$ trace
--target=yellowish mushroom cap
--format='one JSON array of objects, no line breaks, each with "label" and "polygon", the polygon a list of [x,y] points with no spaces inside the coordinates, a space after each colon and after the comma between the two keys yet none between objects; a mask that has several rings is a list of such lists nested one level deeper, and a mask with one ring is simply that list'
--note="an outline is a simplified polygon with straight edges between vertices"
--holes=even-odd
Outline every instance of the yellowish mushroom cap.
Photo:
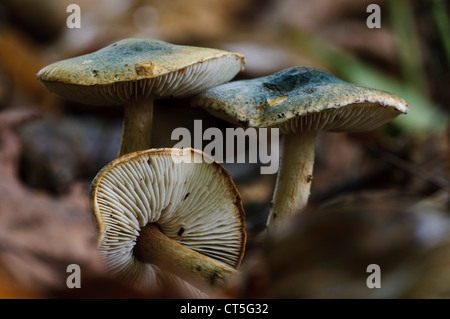
[{"label": "yellowish mushroom cap", "polygon": [[86,104],[99,105],[118,105],[139,97],[181,97],[196,94],[210,87],[224,83],[230,80],[239,72],[243,70],[245,62],[242,54],[223,50],[170,44],[159,40],[131,38],[116,42],[92,53],[56,62],[45,67],[38,72],[37,77],[47,89],[66,98]]},{"label": "yellowish mushroom cap", "polygon": [[212,160],[204,161],[206,155],[199,151],[191,149],[152,149],[127,154],[116,159],[107,165],[98,173],[91,186],[91,205],[97,221],[99,232],[98,243],[99,251],[108,269],[118,276],[150,288],[157,286],[158,266],[141,262],[134,254],[133,249],[138,238],[140,229],[150,223],[156,223],[164,235],[197,252],[222,262],[236,269],[238,268],[244,255],[246,239],[244,211],[239,193],[229,174],[222,165]]}]

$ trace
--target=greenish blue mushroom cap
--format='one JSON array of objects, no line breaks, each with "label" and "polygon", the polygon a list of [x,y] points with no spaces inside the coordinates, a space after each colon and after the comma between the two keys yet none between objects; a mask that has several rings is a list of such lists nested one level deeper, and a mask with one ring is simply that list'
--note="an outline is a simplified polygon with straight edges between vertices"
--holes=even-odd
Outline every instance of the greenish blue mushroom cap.
[{"label": "greenish blue mushroom cap", "polygon": [[389,121],[401,113],[407,113],[409,108],[408,103],[396,95],[370,88],[360,87],[344,81],[323,70],[309,67],[294,67],[263,77],[248,80],[234,81],[211,88],[193,98],[192,105],[202,107],[216,116],[233,123],[248,127],[277,127],[285,134],[298,131],[310,131],[322,129],[333,131],[363,131],[373,129]]},{"label": "greenish blue mushroom cap", "polygon": [[96,105],[100,104],[109,105],[123,104],[131,99],[141,97],[181,97],[196,94],[212,86],[221,84],[230,80],[244,67],[244,58],[241,54],[223,50],[171,44],[159,40],[131,38],[116,42],[92,53],[52,63],[38,72],[37,77],[47,89],[66,98],[83,103]]}]

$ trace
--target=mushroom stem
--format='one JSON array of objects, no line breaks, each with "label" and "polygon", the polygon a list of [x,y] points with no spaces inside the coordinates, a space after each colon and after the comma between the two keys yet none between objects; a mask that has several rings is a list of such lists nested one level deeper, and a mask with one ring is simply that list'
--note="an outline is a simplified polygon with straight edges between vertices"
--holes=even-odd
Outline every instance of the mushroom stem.
[{"label": "mushroom stem", "polygon": [[134,253],[137,259],[145,263],[151,263],[177,275],[201,289],[209,285],[223,284],[227,277],[238,272],[237,270],[219,261],[201,254],[171,239],[162,233],[156,224],[150,223],[142,228],[134,249]]},{"label": "mushroom stem", "polygon": [[281,161],[276,183],[270,212],[267,223],[268,230],[273,229],[284,219],[299,212],[306,206],[310,191],[314,161],[315,147],[315,138],[316,132],[309,132],[305,133],[299,131],[294,134],[288,134],[283,136],[283,140]]},{"label": "mushroom stem", "polygon": [[140,98],[129,101],[126,106],[125,104],[121,143],[120,147],[119,156],[136,151],[144,150],[150,147],[151,136],[153,116],[153,98],[144,99]]}]

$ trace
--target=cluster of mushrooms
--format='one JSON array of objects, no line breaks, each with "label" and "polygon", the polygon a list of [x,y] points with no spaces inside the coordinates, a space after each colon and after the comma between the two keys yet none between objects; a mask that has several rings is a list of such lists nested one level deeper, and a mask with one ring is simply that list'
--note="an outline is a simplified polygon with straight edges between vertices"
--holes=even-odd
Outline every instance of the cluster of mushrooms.
[{"label": "cluster of mushrooms", "polygon": [[152,128],[154,98],[190,98],[193,107],[201,107],[216,116],[239,126],[277,128],[283,136],[280,166],[267,225],[269,230],[303,209],[307,203],[312,179],[316,130],[359,131],[371,130],[408,111],[409,105],[400,97],[374,89],[359,87],[343,81],[322,70],[305,67],[289,68],[268,76],[248,80],[230,81],[244,69],[244,56],[239,53],[215,49],[176,45],[157,40],[132,38],[119,41],[92,53],[53,63],[39,71],[37,77],[47,89],[66,98],[85,104],[98,105],[124,105],[124,116],[121,143],[118,157],[101,169],[91,184],[91,205],[99,229],[98,246],[99,252],[109,270],[119,277],[154,291],[158,289],[162,278],[178,284],[201,296],[206,296],[210,287],[221,283],[237,272],[244,255],[246,242],[245,217],[240,195],[231,177],[222,165],[196,149],[150,148]]}]

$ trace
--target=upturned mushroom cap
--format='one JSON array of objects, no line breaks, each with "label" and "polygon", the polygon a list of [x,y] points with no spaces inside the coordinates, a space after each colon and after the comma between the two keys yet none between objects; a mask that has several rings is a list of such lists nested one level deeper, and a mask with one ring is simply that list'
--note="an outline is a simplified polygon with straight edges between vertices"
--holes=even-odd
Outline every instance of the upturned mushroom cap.
[{"label": "upturned mushroom cap", "polygon": [[[218,260],[234,268],[238,268],[243,257],[246,239],[245,218],[240,196],[230,176],[221,164],[213,161],[210,165],[205,161],[194,163],[193,157],[201,158],[206,155],[199,151],[191,149],[152,149],[127,154],[114,160],[98,173],[91,186],[91,205],[98,224],[99,234],[98,243],[99,251],[107,267],[114,273],[121,277],[149,288],[156,287],[158,267],[138,260],[133,252],[140,229],[150,223],[156,223],[163,234],[175,241],[211,258]],[[190,162],[182,162],[181,159],[190,159]]]},{"label": "upturned mushroom cap", "polygon": [[248,80],[234,81],[211,88],[193,98],[192,105],[202,107],[218,117],[241,126],[258,127],[279,127],[281,133],[289,133],[299,131],[312,131],[322,129],[332,131],[364,131],[373,129],[386,123],[400,114],[408,112],[409,107],[406,101],[395,95],[375,89],[362,87],[351,84],[337,78],[329,73],[319,69],[307,67],[296,67],[283,70],[268,76]]},{"label": "upturned mushroom cap", "polygon": [[156,97],[180,97],[198,93],[212,86],[219,85],[232,79],[244,66],[244,58],[241,54],[222,50],[170,44],[159,40],[130,38],[112,44],[92,53],[56,62],[45,67],[38,72],[37,77],[42,83],[49,90],[66,98],[86,104],[97,105],[115,105],[122,104],[134,98],[151,96]]}]

